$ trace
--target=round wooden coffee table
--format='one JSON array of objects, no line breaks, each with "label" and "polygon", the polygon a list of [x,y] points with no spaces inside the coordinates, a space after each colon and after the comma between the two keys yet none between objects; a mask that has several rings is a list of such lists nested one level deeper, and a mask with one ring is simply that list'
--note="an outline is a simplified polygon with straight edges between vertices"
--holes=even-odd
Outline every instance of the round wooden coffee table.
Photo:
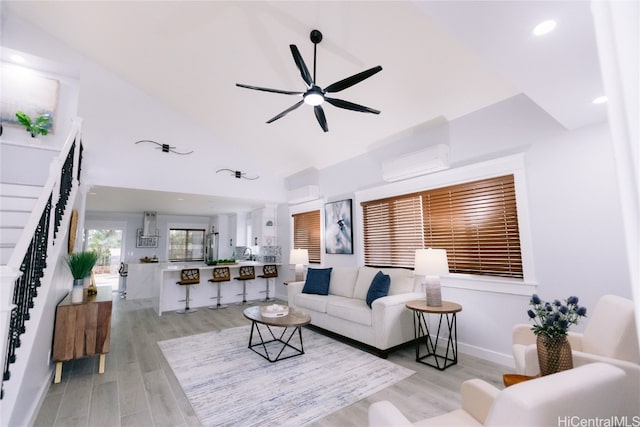
[{"label": "round wooden coffee table", "polygon": [[[266,359],[270,362],[274,362],[297,356],[304,354],[301,327],[310,323],[311,319],[310,315],[303,311],[290,307],[287,315],[278,317],[265,317],[261,315],[260,306],[253,306],[244,310],[243,314],[248,319],[252,321],[252,324],[248,347],[255,352]],[[282,328],[282,330],[275,330],[271,328]],[[254,333],[257,335],[254,344]],[[295,344],[300,345],[297,348]]]}]

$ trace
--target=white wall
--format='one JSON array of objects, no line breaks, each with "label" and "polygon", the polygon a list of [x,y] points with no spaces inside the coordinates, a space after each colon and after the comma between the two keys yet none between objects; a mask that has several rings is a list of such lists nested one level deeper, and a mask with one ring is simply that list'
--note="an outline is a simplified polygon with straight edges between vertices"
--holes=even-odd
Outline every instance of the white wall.
[{"label": "white wall", "polygon": [[[353,197],[364,189],[370,192],[382,185],[380,160],[449,139],[452,169],[464,170],[477,162],[514,153],[524,153],[525,162],[526,198],[524,208],[529,217],[532,274],[526,280],[530,286],[500,287],[498,292],[474,290],[488,286],[479,280],[467,282],[464,287],[448,286],[444,279],[443,298],[461,303],[464,308],[458,319],[460,350],[507,364],[511,363],[511,329],[514,324],[529,322],[526,313],[531,292],[536,291],[545,299],[565,298],[575,294],[586,307],[592,309],[600,295],[611,293],[631,298],[631,289],[627,270],[613,154],[608,126],[604,123],[568,132],[522,94],[449,123],[439,124],[449,129],[427,128],[366,154],[320,171],[320,192],[324,197],[324,202]],[[359,265],[362,249],[361,223],[356,218],[353,232],[356,243],[354,255],[323,255],[324,265]],[[412,180],[426,188],[441,179],[437,173]],[[571,330],[580,331],[589,319]]]},{"label": "white wall", "polygon": [[[78,115],[84,119],[83,130],[85,184],[247,198],[275,202],[285,200],[284,179],[267,173],[261,160],[235,147],[232,141],[222,141],[214,135],[178,112],[166,107],[109,71],[72,50],[42,31],[3,10],[2,21],[2,46],[68,64],[78,70],[79,80]],[[219,168],[240,168],[261,176],[260,181],[230,180],[228,174],[215,174]],[[192,155],[183,156],[162,152],[150,144],[133,144],[141,139],[148,139],[176,146],[177,150],[194,151]],[[204,148],[215,151],[216,155],[209,156],[202,155]]]}]

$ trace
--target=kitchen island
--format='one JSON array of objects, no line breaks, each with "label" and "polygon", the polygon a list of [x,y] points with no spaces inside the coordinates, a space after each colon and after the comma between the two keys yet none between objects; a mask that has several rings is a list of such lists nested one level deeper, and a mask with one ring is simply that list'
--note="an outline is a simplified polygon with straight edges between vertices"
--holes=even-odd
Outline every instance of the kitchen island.
[{"label": "kitchen island", "polygon": [[[256,300],[263,299],[266,286],[265,279],[256,277],[262,274],[262,268],[265,263],[252,261],[241,262],[235,264],[210,266],[199,263],[175,263],[158,265],[154,278],[153,295],[154,308],[159,315],[170,311],[174,311],[185,307],[185,288],[175,283],[180,280],[180,273],[183,268],[200,268],[200,284],[190,286],[190,307],[195,308],[212,306],[216,305],[217,285],[207,281],[212,278],[213,269],[219,267],[229,267],[231,271],[231,281],[221,283],[222,304],[242,303],[242,282],[232,279],[238,276],[238,271],[241,266],[251,265],[255,267],[256,279],[247,282],[247,300]],[[270,296],[275,293],[273,280],[270,284]]]}]

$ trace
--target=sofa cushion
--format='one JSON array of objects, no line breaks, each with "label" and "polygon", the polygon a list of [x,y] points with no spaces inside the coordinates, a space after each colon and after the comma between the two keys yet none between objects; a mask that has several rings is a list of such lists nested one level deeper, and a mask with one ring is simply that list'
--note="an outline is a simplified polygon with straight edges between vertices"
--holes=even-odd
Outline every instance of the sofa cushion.
[{"label": "sofa cushion", "polygon": [[385,269],[382,269],[383,273],[390,276],[390,284],[389,295],[394,295],[414,292],[415,286],[415,277],[412,270],[401,268],[389,268]]},{"label": "sofa cushion", "polygon": [[308,294],[300,293],[295,296],[294,301],[295,306],[299,308],[322,313],[326,313],[327,309],[327,304],[329,300],[328,296],[313,294]]},{"label": "sofa cushion", "polygon": [[302,292],[308,294],[328,295],[329,288],[332,268],[318,269],[308,268],[306,280]]},{"label": "sofa cushion", "polygon": [[358,273],[358,267],[334,267],[331,276],[329,290],[329,294],[352,298]]},{"label": "sofa cushion", "polygon": [[359,299],[365,301],[370,286],[373,279],[377,273],[380,269],[369,267],[364,266],[359,269],[357,278],[354,290],[353,298]]},{"label": "sofa cushion", "polygon": [[[327,305],[327,314],[340,319],[368,326],[372,326],[372,310],[366,305],[365,301],[352,298],[336,297],[331,296]],[[341,331],[335,331],[339,333]]]},{"label": "sofa cushion", "polygon": [[389,295],[394,295],[414,292],[414,283],[415,279],[412,270],[401,268],[374,268],[373,267],[360,267],[357,278],[353,297],[359,299],[365,300],[371,283],[375,275],[380,271],[390,276],[390,284]]},{"label": "sofa cushion", "polygon": [[369,288],[366,298],[366,303],[370,308],[373,301],[377,299],[388,295],[390,284],[390,276],[383,273],[380,270],[374,277]]}]

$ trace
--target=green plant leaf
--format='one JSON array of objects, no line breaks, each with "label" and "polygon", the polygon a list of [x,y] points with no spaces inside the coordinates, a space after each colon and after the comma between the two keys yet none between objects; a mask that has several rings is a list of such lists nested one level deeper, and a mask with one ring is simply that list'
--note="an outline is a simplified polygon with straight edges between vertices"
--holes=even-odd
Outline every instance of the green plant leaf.
[{"label": "green plant leaf", "polygon": [[17,113],[16,111],[16,116],[19,123],[24,126],[27,127],[27,131],[32,125],[32,121],[30,117],[22,111],[18,111]]},{"label": "green plant leaf", "polygon": [[68,266],[74,279],[83,279],[89,276],[93,267],[97,261],[98,257],[98,253],[86,251],[88,252],[76,252],[69,255],[66,260]]}]

